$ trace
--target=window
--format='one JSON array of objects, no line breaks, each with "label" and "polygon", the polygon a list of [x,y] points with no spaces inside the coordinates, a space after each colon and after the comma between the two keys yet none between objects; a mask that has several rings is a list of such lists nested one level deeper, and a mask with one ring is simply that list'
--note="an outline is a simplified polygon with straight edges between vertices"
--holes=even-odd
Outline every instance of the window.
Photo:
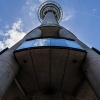
[{"label": "window", "polygon": [[56,38],[44,38],[42,39],[37,39],[26,41],[19,47],[18,46],[17,50],[28,48],[35,47],[41,47],[46,46],[44,47],[49,46],[53,46],[57,47],[55,46],[62,47],[66,47],[79,49],[84,50],[79,44],[74,41],[64,39]]}]

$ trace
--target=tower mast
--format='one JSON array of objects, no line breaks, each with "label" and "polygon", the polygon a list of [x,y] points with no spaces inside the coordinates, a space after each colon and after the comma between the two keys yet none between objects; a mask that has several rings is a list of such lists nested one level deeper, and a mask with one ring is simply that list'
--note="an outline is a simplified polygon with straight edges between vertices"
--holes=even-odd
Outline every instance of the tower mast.
[{"label": "tower mast", "polygon": [[39,8],[38,13],[38,17],[42,25],[58,25],[62,18],[63,13],[61,8],[59,4],[53,1],[47,1],[42,4],[41,5]]}]

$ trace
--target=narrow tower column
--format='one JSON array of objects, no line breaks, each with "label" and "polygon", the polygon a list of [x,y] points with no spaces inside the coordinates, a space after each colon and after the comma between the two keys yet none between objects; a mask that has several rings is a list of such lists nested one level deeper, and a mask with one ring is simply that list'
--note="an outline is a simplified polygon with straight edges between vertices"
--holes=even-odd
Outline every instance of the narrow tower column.
[{"label": "narrow tower column", "polygon": [[0,97],[2,97],[2,96],[10,85],[17,74],[18,72],[19,67],[18,66],[17,62],[15,60],[12,52],[8,50],[8,51],[1,55],[0,56]]},{"label": "narrow tower column", "polygon": [[45,16],[42,23],[40,24],[45,25],[57,25],[58,23],[58,22],[55,17],[53,13],[54,12],[48,12]]},{"label": "narrow tower column", "polygon": [[41,36],[41,30],[37,28],[35,29],[30,32],[25,36],[24,37],[24,38],[12,47],[6,51],[2,54],[0,56],[0,99],[2,97],[8,88],[11,84],[14,79],[18,73],[19,69],[18,63],[16,61],[13,53],[15,49],[27,39],[39,37]]},{"label": "narrow tower column", "polygon": [[90,85],[94,91],[98,98],[100,100],[100,76],[99,78],[100,74],[100,55],[98,54],[94,51],[88,47],[83,43],[81,41],[77,40],[78,43],[84,47],[87,51],[88,52],[87,55],[85,59],[85,61],[82,67],[83,67],[84,74],[85,74],[88,81]]}]

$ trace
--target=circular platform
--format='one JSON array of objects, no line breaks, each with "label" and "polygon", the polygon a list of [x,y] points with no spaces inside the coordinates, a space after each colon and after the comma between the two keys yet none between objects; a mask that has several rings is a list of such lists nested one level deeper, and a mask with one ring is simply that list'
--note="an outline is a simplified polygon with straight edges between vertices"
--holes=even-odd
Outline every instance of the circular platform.
[{"label": "circular platform", "polygon": [[62,18],[63,14],[63,12],[61,6],[57,3],[53,1],[47,1],[43,3],[42,3],[38,10],[38,17],[40,22],[42,22],[45,16],[48,12],[53,12],[58,22],[60,22]]}]

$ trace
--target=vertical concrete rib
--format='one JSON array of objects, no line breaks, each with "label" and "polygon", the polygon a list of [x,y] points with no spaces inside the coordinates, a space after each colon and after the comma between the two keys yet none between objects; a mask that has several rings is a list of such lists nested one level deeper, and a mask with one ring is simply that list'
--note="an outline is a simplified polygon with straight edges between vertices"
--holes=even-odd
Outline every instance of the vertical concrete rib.
[{"label": "vertical concrete rib", "polygon": [[100,58],[99,54],[98,54],[88,47],[81,42],[82,41],[77,40],[78,43],[82,46],[83,46],[84,49],[88,51],[86,52],[88,52],[86,57],[85,60],[84,64],[83,65],[83,70],[87,78],[90,85],[94,91],[98,98],[99,100],[100,98],[100,76],[99,78],[100,74]]},{"label": "vertical concrete rib", "polygon": [[34,62],[32,58],[32,54],[30,50],[30,55],[32,60],[34,71],[36,78],[38,85],[39,91],[40,89],[39,80],[38,79],[36,71],[34,64]]},{"label": "vertical concrete rib", "polygon": [[[50,59],[50,88],[52,88],[51,85],[51,48],[49,49]],[[51,44],[51,39],[50,41],[50,46]]]},{"label": "vertical concrete rib", "polygon": [[16,79],[14,80],[18,87],[24,97],[26,96],[25,92],[24,91],[17,80]]},{"label": "vertical concrete rib", "polygon": [[12,82],[14,78],[17,74],[18,70],[18,66],[16,62],[13,58],[13,55],[8,53],[8,52],[5,53],[0,56],[0,97],[2,97],[4,93],[5,93],[7,89],[10,85]]},{"label": "vertical concrete rib", "polygon": [[60,90],[62,90],[62,86],[65,74],[66,69],[67,67],[67,63],[69,54],[69,50],[68,49],[68,54],[66,58],[66,62],[63,75],[61,82],[61,85]]}]

